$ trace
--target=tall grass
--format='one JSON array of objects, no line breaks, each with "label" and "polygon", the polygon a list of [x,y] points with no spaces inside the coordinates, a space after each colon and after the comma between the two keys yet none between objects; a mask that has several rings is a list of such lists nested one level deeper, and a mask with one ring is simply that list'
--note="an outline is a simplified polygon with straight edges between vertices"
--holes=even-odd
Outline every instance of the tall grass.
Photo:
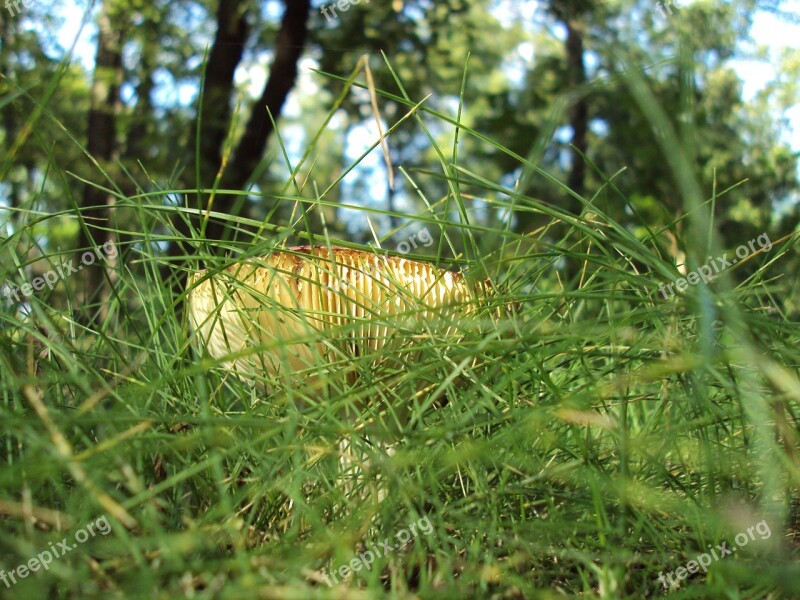
[{"label": "tall grass", "polygon": [[[172,263],[158,243],[176,240],[176,222],[190,212],[166,201],[198,190],[154,189],[115,198],[115,209],[134,218],[135,226],[115,226],[124,258],[113,268],[113,292],[103,301],[104,319],[89,326],[75,315],[78,277],[64,279],[53,291],[40,291],[0,311],[0,414],[3,468],[0,472],[0,566],[6,573],[105,515],[112,533],[95,536],[10,587],[0,583],[2,597],[373,597],[385,594],[427,597],[638,597],[668,594],[659,577],[763,522],[771,531],[682,581],[675,597],[790,597],[800,595],[798,559],[798,331],[780,307],[781,296],[796,292],[797,280],[781,272],[797,236],[787,238],[716,278],[666,300],[657,288],[682,276],[668,236],[704,228],[709,238],[690,233],[676,241],[695,269],[699,258],[721,250],[708,198],[702,197],[676,135],[664,142],[687,200],[688,225],[617,222],[596,198],[580,199],[585,208],[578,217],[482,177],[480,165],[466,165],[431,135],[449,192],[441,199],[427,197],[425,176],[408,175],[428,205],[412,221],[429,229],[438,243],[411,256],[494,280],[499,304],[517,303],[517,313],[491,312],[479,323],[464,322],[459,341],[421,338],[416,363],[382,373],[360,363],[356,380],[329,379],[323,387],[281,386],[267,391],[226,371],[197,345],[181,308],[186,295],[173,284],[200,268],[221,269],[244,257],[265,255],[295,241],[359,247],[330,234],[314,235],[303,219],[253,222],[220,214],[239,235],[225,244],[224,258],[195,234],[181,241],[187,255]],[[15,214],[10,236],[2,240],[2,283],[17,286],[71,257],[48,245],[46,230],[64,214],[39,213],[35,196]],[[433,528],[330,588],[324,576],[427,516]],[[406,103],[421,128],[433,123],[511,153],[452,117],[419,107],[412,99],[384,93]],[[473,211],[473,197],[482,197],[497,214],[527,214],[542,226],[520,235],[502,222],[484,223]],[[278,202],[304,209],[293,214],[314,215],[329,202],[290,187]],[[635,72],[626,83],[663,133],[663,113]],[[343,438],[361,464],[349,482],[342,470]],[[553,199],[572,192],[519,156],[520,165],[551,182]],[[603,191],[615,206],[631,204],[609,179]],[[48,176],[70,181],[55,159]],[[365,217],[387,212],[355,206]],[[398,406],[409,412],[404,420],[391,418]]]}]

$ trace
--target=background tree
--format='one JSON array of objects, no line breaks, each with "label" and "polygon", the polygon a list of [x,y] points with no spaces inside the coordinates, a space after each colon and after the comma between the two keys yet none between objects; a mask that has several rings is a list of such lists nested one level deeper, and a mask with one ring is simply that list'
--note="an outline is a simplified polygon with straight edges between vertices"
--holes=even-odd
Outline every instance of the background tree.
[{"label": "background tree", "polygon": [[[782,229],[791,228],[797,177],[797,158],[782,139],[780,113],[798,99],[790,74],[796,70],[796,59],[786,56],[779,78],[751,103],[742,101],[742,83],[729,61],[739,55],[757,7],[753,1],[686,5],[667,18],[646,1],[623,0],[600,5],[587,1],[552,2],[538,8],[535,2],[491,3],[463,0],[357,5],[330,21],[306,2],[194,1],[118,4],[107,0],[95,12],[98,29],[95,66],[91,78],[70,65],[60,75],[61,92],[48,95],[43,115],[29,134],[35,143],[18,146],[3,188],[10,206],[35,193],[50,161],[89,184],[49,177],[43,183],[42,210],[56,211],[79,205],[87,227],[65,220],[63,229],[50,227],[41,241],[61,244],[77,234],[78,248],[105,240],[111,202],[98,185],[127,195],[170,189],[208,189],[218,181],[221,190],[249,190],[249,194],[217,193],[212,209],[225,214],[286,220],[294,205],[279,199],[289,170],[274,137],[269,111],[287,127],[290,161],[313,136],[343,88],[343,80],[367,53],[376,88],[411,99],[405,104],[380,96],[379,107],[384,132],[429,94],[424,106],[456,118],[461,104],[461,123],[488,135],[498,146],[462,135],[456,159],[461,168],[480,167],[481,176],[573,213],[581,204],[499,148],[503,146],[524,157],[635,229],[640,226],[632,208],[656,225],[672,222],[681,200],[645,117],[624,85],[625,68],[640,66],[678,131],[691,121],[697,173],[707,194],[732,187],[715,204],[717,222],[731,244],[780,220]],[[390,191],[382,159],[358,169],[325,199],[389,207],[392,217],[375,219],[382,235],[409,222],[399,216],[432,210],[452,216],[451,186],[455,180],[468,193],[470,182],[451,164],[445,173],[427,135],[443,147],[452,147],[456,128],[437,126],[425,132],[414,118],[403,120],[388,139],[396,183]],[[24,96],[10,97],[47,80],[59,68],[48,33],[31,27],[37,8],[16,18],[1,16],[5,100],[0,107],[4,148],[9,152],[25,122]],[[312,159],[296,175],[306,201],[325,188],[354,160],[352,141],[377,136],[369,95],[363,89],[350,92],[324,132]],[[543,224],[524,211],[511,215],[491,203],[501,197],[476,188],[469,202],[470,218],[479,222],[510,220],[517,231],[529,231]],[[328,207],[327,228],[361,241],[372,237],[366,223]],[[205,210],[208,194],[168,194],[167,203]],[[209,241],[231,236],[224,221],[210,220],[205,232]],[[612,175],[632,205],[628,207],[609,191],[601,174]],[[119,233],[133,218],[129,208],[117,209],[114,228]],[[176,258],[191,253],[180,242],[163,246]],[[682,71],[679,49],[694,58],[693,72]],[[177,212],[172,226],[185,236],[190,226]],[[260,90],[248,84],[246,74],[265,74]],[[292,88],[297,110],[282,114]],[[95,276],[85,290],[92,297],[103,280]],[[155,220],[152,228],[165,238],[173,235]],[[302,227],[321,232],[317,217]],[[83,141],[92,160],[70,140]],[[577,159],[583,153],[598,170]],[[122,241],[126,251],[135,245],[131,238]],[[465,251],[462,240],[456,240],[455,252]],[[379,55],[385,52],[393,73]],[[399,167],[414,180],[410,186]],[[420,191],[433,208],[420,201]]]}]

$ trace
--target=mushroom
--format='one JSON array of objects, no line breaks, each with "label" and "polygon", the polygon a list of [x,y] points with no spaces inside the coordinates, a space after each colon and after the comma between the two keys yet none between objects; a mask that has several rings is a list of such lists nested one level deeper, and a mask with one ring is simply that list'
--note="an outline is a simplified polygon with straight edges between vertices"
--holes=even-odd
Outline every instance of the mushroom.
[{"label": "mushroom", "polygon": [[188,311],[191,324],[209,354],[244,379],[257,382],[286,377],[293,384],[328,378],[330,373],[344,371],[353,378],[353,362],[365,360],[368,367],[377,370],[390,364],[408,364],[420,339],[435,337],[458,339],[463,335],[464,319],[475,318],[480,299],[492,291],[487,283],[469,284],[463,275],[447,271],[426,263],[359,250],[324,246],[297,246],[259,259],[247,259],[221,270],[202,270],[189,278]]}]

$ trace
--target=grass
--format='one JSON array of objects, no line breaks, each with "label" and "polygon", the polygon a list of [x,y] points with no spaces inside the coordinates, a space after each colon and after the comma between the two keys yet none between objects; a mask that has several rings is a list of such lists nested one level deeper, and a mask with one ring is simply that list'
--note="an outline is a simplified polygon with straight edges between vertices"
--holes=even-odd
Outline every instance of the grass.
[{"label": "grass", "polygon": [[[432,137],[449,191],[441,200],[429,199],[415,222],[433,233],[435,254],[410,256],[493,278],[501,301],[519,303],[519,312],[462,324],[461,340],[428,338],[415,345],[420,358],[405,368],[375,373],[364,360],[356,382],[330,378],[321,390],[279,385],[269,392],[231,375],[194,343],[171,278],[162,277],[167,258],[156,242],[174,239],[179,210],[162,202],[184,191],[173,189],[116,198],[116,208],[136,223],[123,232],[123,259],[113,268],[113,293],[101,303],[105,319],[90,326],[77,317],[79,275],[0,311],[0,414],[3,468],[0,472],[0,568],[6,573],[105,516],[111,527],[8,588],[0,581],[2,597],[325,598],[416,597],[638,597],[783,598],[800,596],[798,462],[798,327],[780,304],[798,289],[789,267],[796,236],[779,241],[716,278],[665,300],[657,288],[681,276],[667,242],[675,223],[617,222],[595,197],[577,217],[481,177],[479,165],[464,166]],[[359,247],[331,234],[313,237],[305,219],[253,223],[220,214],[237,230],[253,224],[260,232],[225,244],[231,259],[220,258],[197,236],[182,242],[193,250],[172,266],[172,279],[203,267],[220,269],[239,257],[264,255],[290,240]],[[15,215],[14,233],[2,242],[2,282],[20,284],[69,257],[38,243],[41,231],[62,216],[37,212],[36,198]],[[707,200],[700,197],[685,164],[673,157],[687,200],[688,227],[712,232],[677,240],[691,261],[722,249]],[[431,528],[331,588],[324,576],[426,519]],[[750,527],[754,538],[668,592],[659,580],[715,545],[731,545]],[[501,223],[481,222],[471,209],[471,197],[487,198],[494,210],[530,214],[541,226],[523,236]],[[430,119],[498,147],[449,117],[421,108],[411,115],[421,127]],[[294,191],[281,198],[307,216],[328,201]],[[630,87],[661,128],[659,109],[634,73]],[[343,438],[362,462],[355,478],[342,473]],[[627,200],[608,180],[604,190],[617,211]],[[393,407],[408,408],[407,420],[392,420]],[[553,195],[572,193],[553,179]],[[408,175],[425,195],[426,180]],[[360,207],[364,218],[386,212]],[[393,441],[393,453],[375,440]]]}]

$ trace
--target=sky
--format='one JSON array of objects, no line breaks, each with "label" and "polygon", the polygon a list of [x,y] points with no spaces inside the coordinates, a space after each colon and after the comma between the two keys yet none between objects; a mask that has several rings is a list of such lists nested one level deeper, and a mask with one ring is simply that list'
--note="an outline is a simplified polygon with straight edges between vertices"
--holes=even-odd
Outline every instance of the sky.
[{"label": "sky", "polygon": [[[772,64],[776,64],[780,53],[785,48],[800,49],[800,23],[788,21],[771,13],[759,12],[755,18],[751,34],[755,44],[766,48],[770,59],[769,63],[756,60],[738,60],[734,61],[735,68],[744,85],[743,94],[745,100],[751,100],[776,74]],[[785,139],[795,151],[800,151],[800,103],[791,108],[786,114],[791,124],[791,130],[785,132]],[[800,0],[794,0],[787,3],[785,8],[790,12],[800,15]]]}]

